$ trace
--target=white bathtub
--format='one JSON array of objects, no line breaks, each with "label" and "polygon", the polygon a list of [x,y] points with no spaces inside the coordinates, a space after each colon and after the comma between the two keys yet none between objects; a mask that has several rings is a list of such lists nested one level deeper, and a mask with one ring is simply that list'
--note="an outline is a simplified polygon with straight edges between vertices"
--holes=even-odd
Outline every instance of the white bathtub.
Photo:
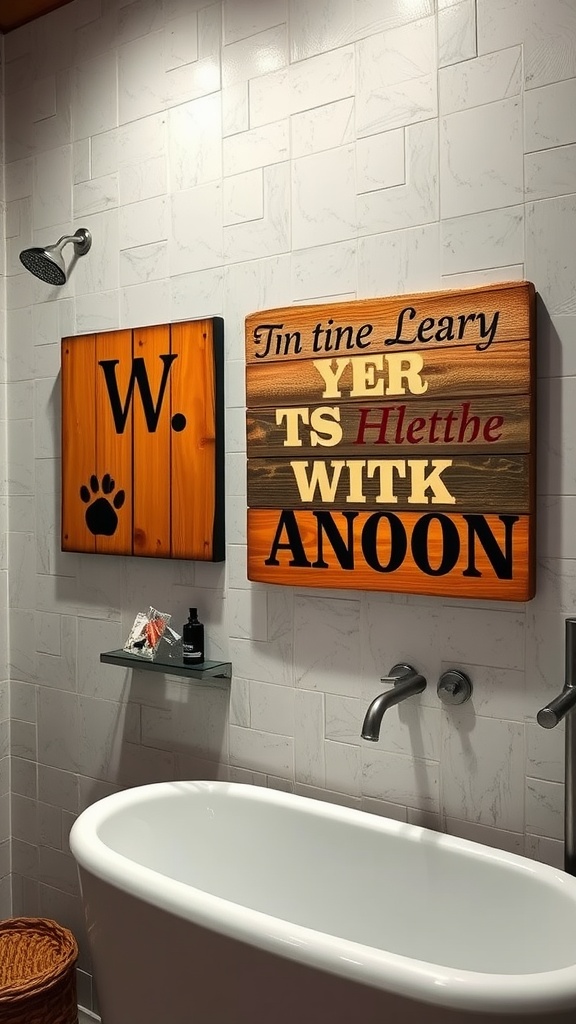
[{"label": "white bathtub", "polygon": [[70,845],[79,866],[91,954],[104,1024],[403,1024],[481,1024],[498,1021],[539,1023],[576,1020],[576,879],[558,870],[519,857],[417,827],[275,791],[227,783],[174,782],[136,788],[105,798],[82,813],[71,830]]}]

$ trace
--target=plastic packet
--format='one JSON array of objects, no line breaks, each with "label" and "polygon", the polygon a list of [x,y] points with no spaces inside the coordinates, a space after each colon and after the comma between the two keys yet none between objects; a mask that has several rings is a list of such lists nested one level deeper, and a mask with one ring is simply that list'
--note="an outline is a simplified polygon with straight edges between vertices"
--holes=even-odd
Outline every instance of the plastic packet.
[{"label": "plastic packet", "polygon": [[139,612],[136,616],[128,638],[123,649],[132,654],[151,660],[155,657],[161,640],[166,639],[171,644],[179,637],[168,626],[171,618],[171,614],[159,612],[151,606],[147,613]]}]

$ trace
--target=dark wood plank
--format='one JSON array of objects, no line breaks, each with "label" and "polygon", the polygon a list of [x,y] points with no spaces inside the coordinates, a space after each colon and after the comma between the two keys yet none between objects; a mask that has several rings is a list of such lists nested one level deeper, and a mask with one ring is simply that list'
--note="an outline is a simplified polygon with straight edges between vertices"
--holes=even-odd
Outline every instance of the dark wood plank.
[{"label": "dark wood plank", "polygon": [[443,456],[465,452],[523,454],[530,450],[530,401],[527,395],[501,397],[493,396],[454,401],[421,401],[409,404],[403,401],[390,402],[336,403],[314,405],[298,410],[294,407],[253,409],[247,412],[247,452],[249,457],[298,457],[361,456],[366,450],[373,458],[402,454],[411,457],[434,454]]},{"label": "dark wood plank", "polygon": [[0,0],[0,32],[9,32],[33,20],[67,5],[73,0]]},{"label": "dark wood plank", "polygon": [[249,459],[248,464],[248,505],[252,508],[279,508],[387,509],[394,511],[417,509],[468,512],[528,513],[530,508],[529,461],[526,456],[479,456],[421,459],[342,459],[334,456],[323,459]]}]

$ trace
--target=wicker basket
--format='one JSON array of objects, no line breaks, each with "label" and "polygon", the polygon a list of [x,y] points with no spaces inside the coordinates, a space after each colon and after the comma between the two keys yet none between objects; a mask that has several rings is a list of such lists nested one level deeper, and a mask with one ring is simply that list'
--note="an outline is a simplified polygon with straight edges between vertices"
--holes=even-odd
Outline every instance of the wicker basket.
[{"label": "wicker basket", "polygon": [[78,954],[77,942],[71,932],[50,919],[21,917],[0,921],[0,1024],[78,1024],[75,966]]}]

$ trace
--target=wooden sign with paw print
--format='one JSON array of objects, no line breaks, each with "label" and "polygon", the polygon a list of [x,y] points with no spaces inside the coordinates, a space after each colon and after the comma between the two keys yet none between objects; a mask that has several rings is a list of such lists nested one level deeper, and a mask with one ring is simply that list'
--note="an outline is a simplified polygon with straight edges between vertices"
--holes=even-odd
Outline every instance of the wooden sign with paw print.
[{"label": "wooden sign with paw print", "polygon": [[223,330],[221,318],[209,319],[65,338],[62,342],[62,550],[69,551],[219,561],[224,559],[223,482]]}]

